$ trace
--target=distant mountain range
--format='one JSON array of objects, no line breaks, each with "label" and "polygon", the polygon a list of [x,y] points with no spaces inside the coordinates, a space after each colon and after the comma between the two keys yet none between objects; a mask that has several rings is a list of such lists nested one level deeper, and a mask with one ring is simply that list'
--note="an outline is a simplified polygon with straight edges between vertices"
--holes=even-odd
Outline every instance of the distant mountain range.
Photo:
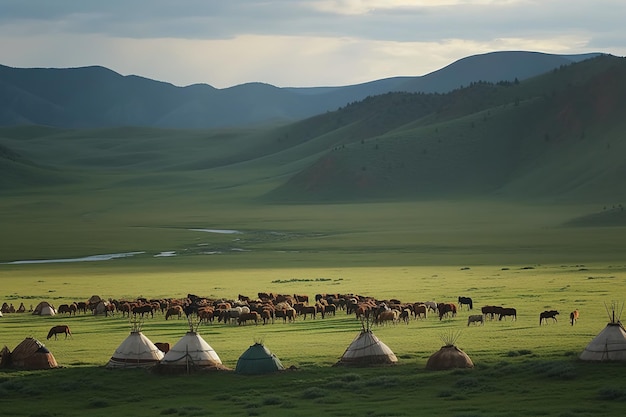
[{"label": "distant mountain range", "polygon": [[97,66],[65,69],[41,68],[15,68],[0,66],[0,126],[37,125],[72,128],[131,126],[172,128],[213,128],[253,126],[292,122],[337,109],[367,97],[393,92],[446,93],[478,81],[492,82],[522,80],[577,62],[600,55],[596,53],[576,55],[558,55],[533,52],[514,51],[510,52],[496,52],[463,58],[439,70],[423,76],[388,78],[361,84],[339,87],[281,88],[261,83],[249,83],[222,89],[203,84],[180,87],[134,75],[124,76],[106,68]]},{"label": "distant mountain range", "polygon": [[[619,213],[606,217],[610,210],[603,211],[600,218],[586,219],[583,224],[614,224],[626,202],[625,161],[626,143],[626,58],[604,55],[560,67],[523,81],[473,82],[444,94],[393,92],[375,95],[296,122],[254,128],[210,129],[168,129],[149,127],[119,127],[83,129],[36,126],[0,127],[0,192],[17,193],[44,188],[48,192],[59,186],[85,190],[106,189],[120,193],[160,195],[167,201],[173,194],[226,196],[227,192],[272,202],[331,202],[388,200],[502,198],[524,201],[561,201],[620,208]],[[115,79],[126,79],[100,69]]]}]

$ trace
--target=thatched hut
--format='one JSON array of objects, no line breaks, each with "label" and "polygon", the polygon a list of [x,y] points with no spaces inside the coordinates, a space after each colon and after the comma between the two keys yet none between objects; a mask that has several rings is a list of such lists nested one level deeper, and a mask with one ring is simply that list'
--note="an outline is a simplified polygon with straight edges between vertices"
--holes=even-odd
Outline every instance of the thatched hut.
[{"label": "thatched hut", "polygon": [[431,370],[446,370],[458,368],[473,368],[474,364],[469,356],[455,345],[456,340],[458,339],[459,333],[447,335],[442,337],[444,344],[441,349],[429,357],[426,365],[426,369]]},{"label": "thatched hut", "polygon": [[[36,370],[57,368],[59,366],[53,354],[38,340],[31,337],[26,337],[21,343],[17,345],[13,352],[3,349],[2,357],[2,363],[7,363],[9,367],[13,368],[29,370]],[[8,355],[8,360],[5,361],[4,355]]]}]

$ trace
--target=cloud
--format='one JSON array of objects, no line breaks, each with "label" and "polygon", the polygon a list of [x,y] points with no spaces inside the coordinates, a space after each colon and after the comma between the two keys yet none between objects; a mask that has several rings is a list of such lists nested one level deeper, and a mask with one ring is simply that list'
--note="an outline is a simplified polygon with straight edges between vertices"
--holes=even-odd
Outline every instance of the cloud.
[{"label": "cloud", "polygon": [[254,80],[282,86],[346,85],[399,75],[420,75],[433,71],[469,55],[500,50],[526,50],[566,54],[593,52],[605,52],[626,55],[626,32],[621,21],[626,14],[626,2],[614,0],[569,0],[536,1],[532,0],[241,0],[217,1],[195,0],[112,0],[105,2],[77,2],[73,0],[5,0],[0,3],[0,48],[4,65],[56,67],[102,65],[124,74],[135,74],[183,85],[202,82],[222,88]]}]

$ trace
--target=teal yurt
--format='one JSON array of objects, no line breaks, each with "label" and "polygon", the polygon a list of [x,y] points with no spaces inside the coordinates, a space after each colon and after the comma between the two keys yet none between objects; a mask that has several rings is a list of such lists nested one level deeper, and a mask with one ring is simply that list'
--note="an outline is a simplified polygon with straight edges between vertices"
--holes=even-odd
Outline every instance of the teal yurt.
[{"label": "teal yurt", "polygon": [[241,374],[263,374],[281,371],[285,369],[279,359],[268,349],[261,343],[256,343],[249,347],[239,358],[234,372]]}]

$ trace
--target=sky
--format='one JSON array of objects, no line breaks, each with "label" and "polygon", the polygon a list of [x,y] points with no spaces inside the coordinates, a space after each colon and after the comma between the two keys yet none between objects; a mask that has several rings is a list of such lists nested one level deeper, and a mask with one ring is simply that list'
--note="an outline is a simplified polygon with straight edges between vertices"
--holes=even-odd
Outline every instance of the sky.
[{"label": "sky", "polygon": [[0,64],[20,68],[64,68],[100,65],[124,75],[137,75],[182,86],[201,83],[223,88],[250,82],[262,82],[281,87],[343,86],[397,76],[420,76],[438,70],[464,57],[491,52],[519,50],[561,54],[600,52],[626,56],[625,0],[253,0],[0,0]]}]

